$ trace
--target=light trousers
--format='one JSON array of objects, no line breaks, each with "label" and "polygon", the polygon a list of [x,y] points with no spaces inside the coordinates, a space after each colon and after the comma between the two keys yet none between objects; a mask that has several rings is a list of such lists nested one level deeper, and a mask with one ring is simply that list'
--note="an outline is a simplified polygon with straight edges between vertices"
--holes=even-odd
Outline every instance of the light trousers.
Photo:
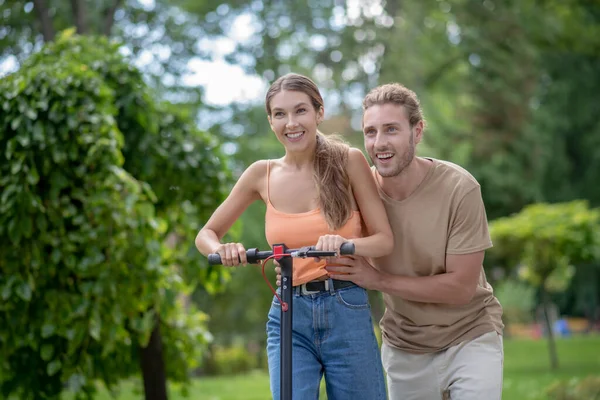
[{"label": "light trousers", "polygon": [[463,342],[440,352],[427,354],[418,354],[402,351],[383,343],[382,348],[382,362],[387,375],[389,400],[500,400],[502,396],[503,366],[503,343],[502,336],[495,332],[489,332],[469,341]]}]

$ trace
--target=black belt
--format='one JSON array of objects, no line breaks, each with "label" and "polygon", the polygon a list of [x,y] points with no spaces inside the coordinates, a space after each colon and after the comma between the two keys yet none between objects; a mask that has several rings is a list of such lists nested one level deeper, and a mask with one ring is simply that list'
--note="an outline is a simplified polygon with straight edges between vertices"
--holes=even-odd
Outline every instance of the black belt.
[{"label": "black belt", "polygon": [[339,280],[323,280],[319,281],[311,281],[299,286],[300,291],[303,295],[321,292],[326,291],[330,291],[331,287],[330,283],[333,283],[333,289],[335,290],[347,287],[356,286],[353,282],[349,281]]}]

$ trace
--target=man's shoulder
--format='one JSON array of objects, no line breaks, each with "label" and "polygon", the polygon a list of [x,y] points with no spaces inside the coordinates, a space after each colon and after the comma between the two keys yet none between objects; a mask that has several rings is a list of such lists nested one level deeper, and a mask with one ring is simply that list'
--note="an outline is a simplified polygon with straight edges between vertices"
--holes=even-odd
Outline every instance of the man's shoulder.
[{"label": "man's shoulder", "polygon": [[463,167],[455,163],[445,160],[436,159],[427,157],[434,162],[434,169],[433,174],[436,181],[446,187],[453,189],[462,189],[468,192],[473,189],[480,186],[480,185],[476,178],[467,170]]}]

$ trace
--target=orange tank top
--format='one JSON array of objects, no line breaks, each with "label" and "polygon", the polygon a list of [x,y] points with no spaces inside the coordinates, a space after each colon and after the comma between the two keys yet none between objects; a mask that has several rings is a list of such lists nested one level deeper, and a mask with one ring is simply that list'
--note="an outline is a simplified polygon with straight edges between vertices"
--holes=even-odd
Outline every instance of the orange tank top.
[{"label": "orange tank top", "polygon": [[[298,248],[315,245],[320,237],[327,234],[336,234],[348,239],[360,238],[362,234],[362,223],[360,213],[355,210],[345,225],[335,231],[331,231],[319,208],[306,212],[293,214],[280,212],[274,208],[270,200],[269,184],[270,168],[270,161],[267,163],[267,198],[265,224],[265,231],[266,239],[270,246],[277,244],[284,244],[289,248]],[[296,258],[293,265],[293,285],[297,286],[328,274],[324,268],[328,265],[324,260],[318,262],[311,258],[302,259]]]}]

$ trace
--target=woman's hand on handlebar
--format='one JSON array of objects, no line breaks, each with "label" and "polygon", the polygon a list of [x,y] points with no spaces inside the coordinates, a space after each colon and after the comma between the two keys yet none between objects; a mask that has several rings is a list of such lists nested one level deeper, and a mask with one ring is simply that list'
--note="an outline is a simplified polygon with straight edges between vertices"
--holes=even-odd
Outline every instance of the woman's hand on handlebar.
[{"label": "woman's hand on handlebar", "polygon": [[329,251],[335,251],[339,256],[340,252],[340,248],[342,244],[349,241],[341,236],[337,235],[322,235],[319,239],[315,248],[316,250]]},{"label": "woman's hand on handlebar", "polygon": [[247,265],[246,250],[242,244],[238,243],[225,243],[216,248],[213,252],[220,255],[223,266],[230,266]]},{"label": "woman's hand on handlebar", "polygon": [[[324,235],[319,238],[317,243],[314,248],[319,251],[327,251],[336,252],[338,257],[340,256],[341,246],[345,243],[352,243],[352,241],[345,238],[339,235]],[[272,260],[276,266],[275,268],[276,276],[276,282],[277,286],[281,286],[281,269],[279,265],[276,260]],[[325,259],[336,258],[334,257],[325,257]],[[318,261],[319,259],[318,257],[314,258]]]}]

